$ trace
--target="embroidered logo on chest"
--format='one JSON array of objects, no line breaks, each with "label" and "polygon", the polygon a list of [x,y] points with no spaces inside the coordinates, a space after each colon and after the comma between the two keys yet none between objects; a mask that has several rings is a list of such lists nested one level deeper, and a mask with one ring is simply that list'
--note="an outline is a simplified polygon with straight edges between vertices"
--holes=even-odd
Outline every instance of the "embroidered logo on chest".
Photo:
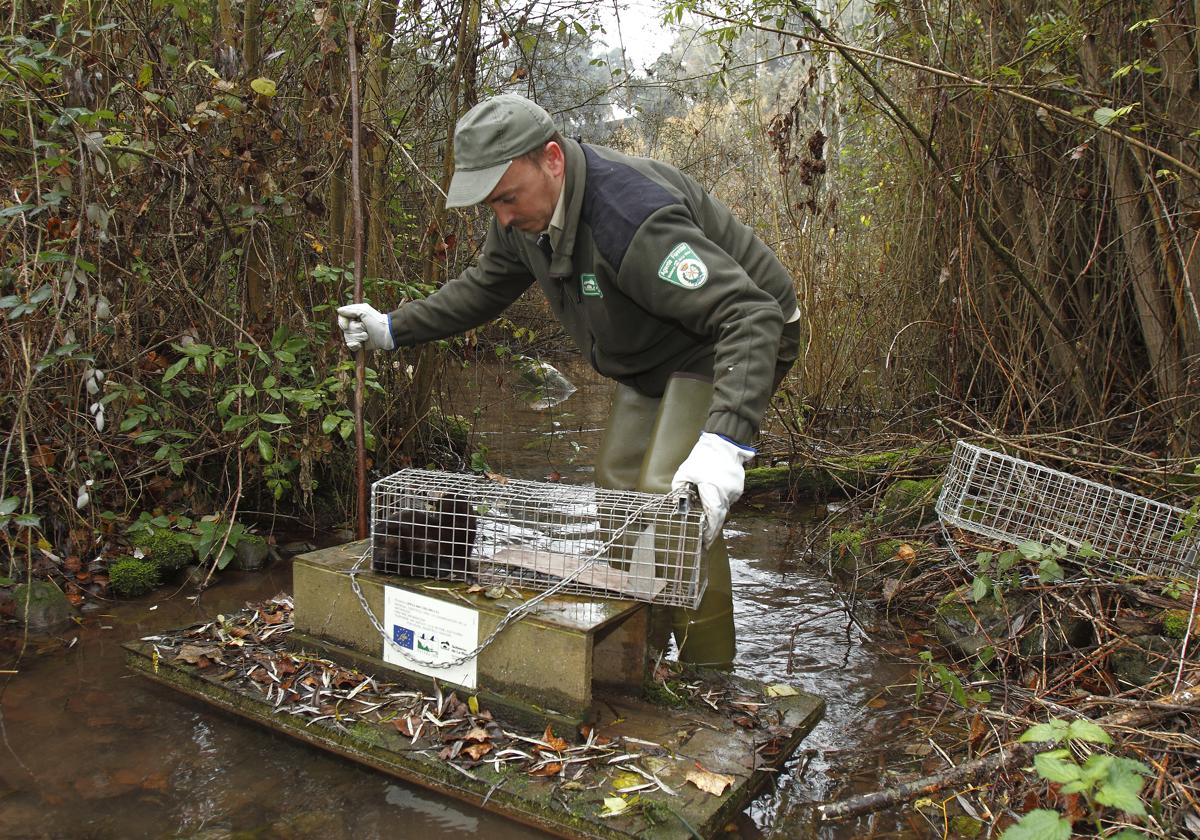
[{"label": "embroidered logo on chest", "polygon": [[587,273],[580,275],[581,292],[584,296],[600,298],[603,298],[603,294],[598,282],[595,274]]},{"label": "embroidered logo on chest", "polygon": [[658,275],[663,280],[686,289],[698,289],[708,280],[708,267],[688,244],[682,242],[675,246],[659,266]]}]

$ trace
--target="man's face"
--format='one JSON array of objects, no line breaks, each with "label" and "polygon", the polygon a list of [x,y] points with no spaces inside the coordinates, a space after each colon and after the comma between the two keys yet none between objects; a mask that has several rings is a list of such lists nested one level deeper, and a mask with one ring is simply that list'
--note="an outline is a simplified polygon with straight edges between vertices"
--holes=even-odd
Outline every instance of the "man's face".
[{"label": "man's face", "polygon": [[494,212],[501,226],[514,228],[535,235],[548,229],[563,183],[564,161],[562,149],[555,142],[548,142],[540,162],[535,163],[524,157],[514,160],[493,191],[484,201]]}]

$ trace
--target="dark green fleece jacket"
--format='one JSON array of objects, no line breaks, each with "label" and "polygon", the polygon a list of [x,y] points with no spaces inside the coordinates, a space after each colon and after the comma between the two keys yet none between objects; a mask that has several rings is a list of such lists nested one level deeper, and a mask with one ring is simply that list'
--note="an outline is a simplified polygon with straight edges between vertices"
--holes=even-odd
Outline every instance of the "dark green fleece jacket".
[{"label": "dark green fleece jacket", "polygon": [[499,315],[535,280],[542,288],[553,311],[597,371],[652,397],[660,396],[671,374],[682,371],[712,375],[715,393],[704,429],[747,445],[753,441],[770,398],[782,326],[797,311],[793,281],[773,252],[693,179],[669,165],[570,140],[565,141],[565,227],[553,256],[548,258],[533,235],[500,227],[493,217],[479,261],[426,299],[408,303],[390,314],[391,328],[397,347],[443,338],[480,325]]}]

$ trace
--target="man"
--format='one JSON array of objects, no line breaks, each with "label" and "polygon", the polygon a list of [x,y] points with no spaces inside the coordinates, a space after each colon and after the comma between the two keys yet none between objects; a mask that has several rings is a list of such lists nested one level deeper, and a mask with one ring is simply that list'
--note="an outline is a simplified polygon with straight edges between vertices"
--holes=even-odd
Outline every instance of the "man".
[{"label": "man", "polygon": [[731,586],[720,526],[744,486],[744,465],[755,453],[751,446],[772,393],[799,354],[800,321],[792,279],[769,248],[691,178],[671,166],[561,137],[545,110],[522,97],[506,93],[480,103],[459,120],[454,139],[456,165],[447,199],[448,208],[486,203],[494,214],[478,263],[428,297],[384,315],[365,303],[339,307],[339,323],[349,348],[387,349],[439,339],[476,327],[496,317],[536,280],[555,314],[597,371],[620,382],[596,467],[597,482],[605,487],[661,492],[694,483],[704,508],[709,588],[699,610],[675,616],[675,632],[682,659],[727,665],[733,658]]}]

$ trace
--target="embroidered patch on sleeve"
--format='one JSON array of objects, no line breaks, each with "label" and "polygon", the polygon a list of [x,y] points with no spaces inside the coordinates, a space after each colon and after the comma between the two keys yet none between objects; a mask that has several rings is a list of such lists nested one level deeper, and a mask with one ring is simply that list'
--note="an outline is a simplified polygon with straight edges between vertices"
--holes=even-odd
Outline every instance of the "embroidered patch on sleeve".
[{"label": "embroidered patch on sleeve", "polygon": [[584,296],[603,298],[603,293],[597,281],[595,274],[589,273],[580,274],[581,291]]},{"label": "embroidered patch on sleeve", "polygon": [[687,242],[682,242],[675,246],[659,266],[658,275],[663,280],[686,289],[700,288],[708,280],[708,268]]}]

